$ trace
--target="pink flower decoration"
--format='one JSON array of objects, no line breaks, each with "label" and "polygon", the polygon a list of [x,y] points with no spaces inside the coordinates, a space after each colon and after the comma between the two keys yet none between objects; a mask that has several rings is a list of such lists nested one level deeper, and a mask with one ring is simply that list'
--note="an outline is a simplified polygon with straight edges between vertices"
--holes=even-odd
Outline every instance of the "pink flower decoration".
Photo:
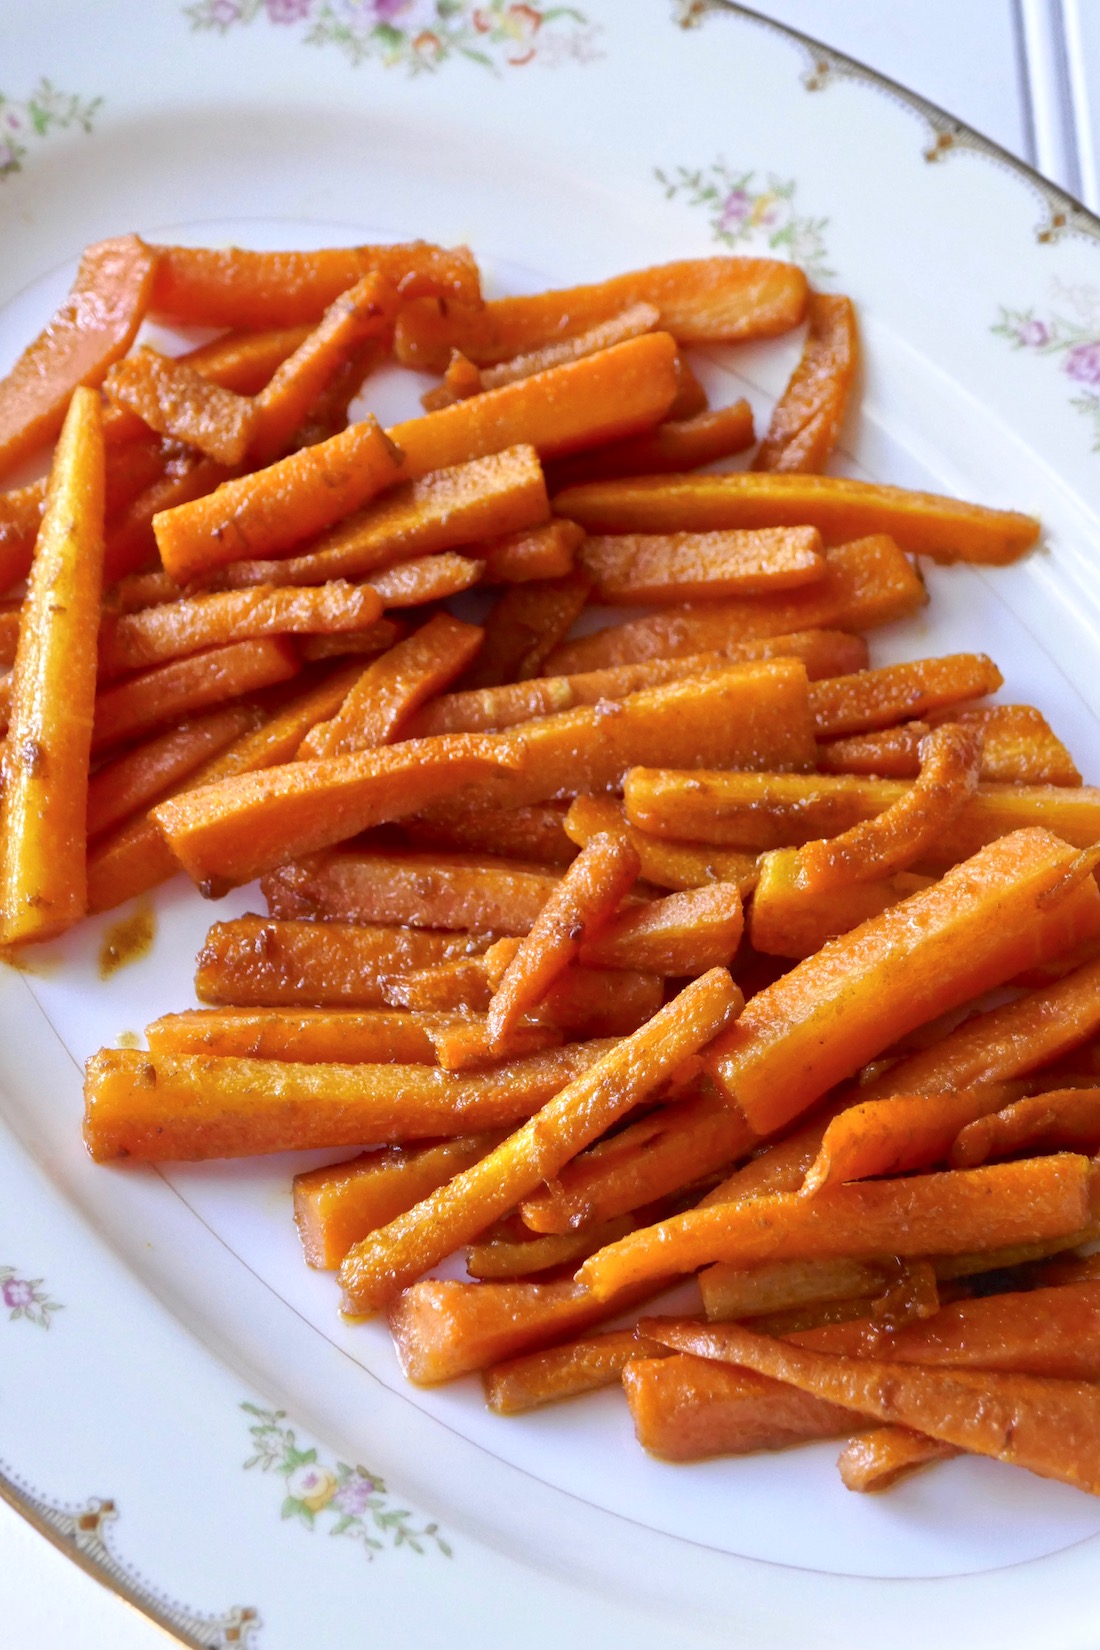
[{"label": "pink flower decoration", "polygon": [[1016,337],[1020,345],[1026,347],[1039,348],[1047,343],[1050,335],[1047,326],[1042,322],[1036,319],[1030,319],[1021,323],[1017,329]]},{"label": "pink flower decoration", "polygon": [[1091,386],[1100,386],[1100,339],[1092,342],[1078,345],[1069,352],[1065,360],[1065,370],[1068,376],[1079,382]]},{"label": "pink flower decoration", "polygon": [[291,24],[308,18],[312,8],[312,0],[265,0],[266,7],[270,20],[276,24]]},{"label": "pink flower decoration", "polygon": [[11,1278],[3,1285],[2,1294],[5,1305],[12,1309],[26,1308],[34,1304],[35,1298],[32,1286],[25,1279]]}]

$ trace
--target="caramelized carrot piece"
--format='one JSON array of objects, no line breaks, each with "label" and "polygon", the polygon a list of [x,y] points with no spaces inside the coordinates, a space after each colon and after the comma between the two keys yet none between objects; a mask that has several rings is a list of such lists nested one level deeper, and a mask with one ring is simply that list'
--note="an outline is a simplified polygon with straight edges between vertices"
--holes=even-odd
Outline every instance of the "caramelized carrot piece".
[{"label": "caramelized carrot piece", "polygon": [[428,1018],[392,1010],[318,1009],[296,1008],[291,1012],[268,1008],[250,1009],[236,1007],[190,1010],[162,1016],[145,1028],[145,1037],[153,1054],[237,1056],[307,1063],[362,1063],[435,1064],[435,1053]]},{"label": "caramelized carrot piece", "polygon": [[[997,783],[1080,786],[1082,777],[1065,745],[1058,739],[1040,712],[1030,706],[993,706],[987,708],[945,712],[943,720],[956,720],[980,733],[982,744],[981,781]],[[912,778],[919,772],[919,743],[941,718],[934,714],[927,719],[833,740],[818,747],[818,767],[822,772],[862,774],[886,778]]]},{"label": "caramelized carrot piece", "polygon": [[95,753],[118,742],[135,738],[166,722],[292,678],[299,669],[299,661],[289,642],[277,636],[217,646],[134,675],[101,691],[96,698],[92,748]]},{"label": "caramelized carrot piece", "polygon": [[456,400],[490,390],[580,358],[655,329],[660,321],[660,312],[651,304],[640,303],[631,306],[586,331],[557,342],[549,342],[527,353],[519,354],[494,366],[480,369],[458,351],[452,351],[443,386],[422,398],[426,410],[438,410]]},{"label": "caramelized carrot piece", "polygon": [[21,624],[21,614],[23,603],[17,599],[0,607],[0,663],[7,667],[11,666],[15,661]]},{"label": "caramelized carrot piece", "polygon": [[[635,968],[665,976],[686,977],[697,975],[712,967],[729,965],[739,945],[743,924],[742,905],[738,884],[718,882],[701,888],[676,893],[613,917],[597,936],[582,945],[581,956],[587,966]],[[629,839],[612,832],[612,839],[629,844]]]},{"label": "caramelized carrot piece", "polygon": [[85,861],[88,772],[95,690],[95,637],[99,621],[103,549],[104,450],[98,397],[92,389],[74,389],[53,464],[22,617],[12,679],[10,722],[0,803],[0,939],[7,945],[48,938],[65,930],[85,914],[87,898]]},{"label": "caramelized carrot piece", "polygon": [[633,1329],[616,1330],[502,1362],[485,1371],[482,1377],[486,1403],[498,1415],[520,1414],[542,1405],[618,1383],[626,1366],[639,1358],[657,1359],[671,1355],[661,1345],[636,1334]]},{"label": "caramelized carrot piece", "polygon": [[779,528],[738,532],[594,535],[585,540],[580,553],[580,566],[594,583],[597,599],[613,604],[680,603],[715,597],[772,593],[816,582],[826,571],[820,536],[814,528]]},{"label": "caramelized carrot piece", "polygon": [[755,950],[763,954],[804,959],[826,944],[930,885],[932,878],[905,871],[866,882],[856,880],[833,887],[817,887],[809,896],[801,882],[799,850],[779,849],[764,853],[754,860],[755,883],[749,917],[749,938]]},{"label": "caramelized carrot piece", "polygon": [[[571,967],[559,979],[524,1026],[533,1022],[557,1030],[570,1037],[623,1036],[635,1030],[656,1012],[665,997],[661,977],[634,971]],[[391,1005],[427,1012],[468,1013],[470,1009],[485,1011],[504,967],[491,966],[494,951],[516,947],[516,940],[509,938],[489,947],[485,955],[390,977],[382,982],[383,996]],[[482,1029],[479,1023],[468,1041],[454,1033],[439,1032],[436,1045],[440,1064],[450,1067],[467,1061],[472,1041],[481,1057]]]},{"label": "caramelized carrot piece", "polygon": [[104,834],[163,796],[198,769],[201,764],[258,725],[262,718],[253,707],[238,705],[216,710],[157,735],[98,768],[88,784],[87,829],[89,839]]},{"label": "caramelized carrot piece", "polygon": [[820,473],[835,447],[859,362],[859,348],[854,308],[848,297],[811,293],[807,305],[808,330],[800,361],[773,412],[769,426],[751,466],[755,471]]},{"label": "caramelized carrot piece", "polygon": [[525,1234],[517,1238],[507,1237],[508,1224],[502,1221],[497,1228],[490,1228],[485,1237],[467,1246],[465,1258],[467,1275],[483,1281],[495,1281],[509,1278],[528,1277],[579,1263],[597,1248],[635,1228],[634,1219],[621,1217],[584,1232],[534,1237]]},{"label": "caramelized carrot piece", "polygon": [[41,521],[45,500],[45,480],[0,493],[0,592],[5,591],[25,576],[30,566],[35,540]]},{"label": "caramelized carrot piece", "polygon": [[952,1167],[966,1168],[980,1165],[992,1158],[1008,1156],[1016,1152],[1056,1147],[1093,1153],[1100,1148],[1100,1088],[1051,1090],[1015,1101],[1000,1111],[987,1113],[962,1127],[950,1150],[948,1160]]},{"label": "caramelized carrot piece", "polygon": [[236,328],[283,327],[317,324],[327,307],[368,273],[376,273],[408,299],[435,294],[477,305],[480,299],[479,277],[474,259],[466,248],[447,250],[420,241],[403,245],[330,248],[314,251],[263,251],[172,246],[155,247],[158,261],[150,308],[160,318],[187,325]]},{"label": "caramelized carrot piece", "polygon": [[[851,1105],[827,1124],[817,1156],[807,1171],[801,1191],[809,1196],[834,1183],[901,1173],[946,1162],[959,1133],[976,1119],[995,1113],[1006,1097],[1004,1085],[991,1083],[939,1094],[901,1095]],[[979,1156],[971,1162],[953,1161],[952,1167],[974,1167],[984,1160]]]},{"label": "caramelized carrot piece", "polygon": [[261,391],[284,361],[291,357],[311,334],[308,326],[261,330],[232,331],[183,353],[178,359],[214,382],[241,395],[252,396]]},{"label": "caramelized carrot piece", "polygon": [[812,584],[781,595],[736,598],[676,608],[599,631],[563,645],[545,659],[546,674],[572,674],[648,659],[729,647],[753,637],[777,636],[822,628],[868,629],[911,615],[928,601],[919,577],[891,539],[879,536],[847,543],[828,552],[823,576]]},{"label": "caramelized carrot piece", "polygon": [[229,468],[242,462],[249,447],[255,418],[252,401],[211,381],[191,365],[145,347],[112,367],[103,384],[113,402],[134,412],[150,429],[163,436],[188,444]]},{"label": "caramelized carrot piece", "polygon": [[71,293],[36,339],[29,345],[0,384],[0,474],[58,434],[76,386],[100,384],[108,368],[128,351],[151,298],[157,262],[156,252],[131,235],[98,243],[85,249]]},{"label": "caramelized carrot piece", "polygon": [[954,1457],[962,1452],[958,1446],[933,1439],[900,1425],[880,1425],[857,1435],[849,1441],[838,1458],[837,1465],[842,1482],[848,1490],[870,1493],[888,1490],[922,1466]]},{"label": "caramelized carrot piece", "polygon": [[467,691],[498,687],[502,683],[537,676],[545,657],[561,642],[584,607],[592,584],[584,572],[572,572],[559,579],[529,582],[509,587],[494,603],[484,622],[484,641],[478,657],[464,677],[463,684]]},{"label": "caramelized carrot piece", "polygon": [[985,654],[958,654],[939,658],[919,659],[816,682],[810,696],[818,737],[828,738],[875,729],[997,691],[1004,684],[1001,672]]},{"label": "caramelized carrot piece", "polygon": [[223,466],[188,449],[168,459],[162,473],[135,497],[109,523],[106,539],[105,562],[105,581],[109,583],[130,574],[148,569],[159,557],[153,523],[157,515],[207,497],[233,474]]},{"label": "caramelized carrot piece", "polygon": [[402,823],[406,839],[417,849],[431,848],[444,853],[500,854],[506,858],[526,860],[541,865],[566,865],[575,857],[576,847],[563,830],[564,806],[549,803],[504,810],[441,808],[426,816],[413,816]]},{"label": "caramelized carrot piece", "polygon": [[540,526],[501,535],[476,544],[476,558],[484,564],[483,583],[517,584],[562,578],[573,571],[577,549],[584,536],[582,529],[564,519],[556,518]]},{"label": "caramelized carrot piece", "polygon": [[389,616],[378,620],[365,629],[323,636],[319,635],[301,637],[297,645],[303,660],[315,662],[356,655],[361,659],[384,652],[403,639],[407,631],[406,622]]},{"label": "caramelized carrot piece", "polygon": [[554,493],[585,483],[628,476],[683,473],[743,452],[754,440],[753,414],[749,402],[742,400],[717,410],[707,410],[705,403],[690,413],[680,410],[674,401],[669,417],[647,434],[623,439],[552,461],[548,467],[548,484]]},{"label": "caramelized carrot piece", "polygon": [[597,832],[612,831],[625,835],[639,856],[641,878],[657,886],[676,889],[702,887],[715,882],[736,885],[744,895],[756,884],[757,863],[755,855],[733,853],[690,842],[676,842],[654,838],[628,824],[619,801],[609,798],[581,796],[574,800],[565,818],[565,828],[569,836],[582,847]]},{"label": "caramelized carrot piece", "polygon": [[369,574],[367,580],[386,608],[417,607],[429,602],[440,601],[469,589],[480,581],[484,570],[482,562],[450,552],[442,552],[433,555],[408,561]]}]

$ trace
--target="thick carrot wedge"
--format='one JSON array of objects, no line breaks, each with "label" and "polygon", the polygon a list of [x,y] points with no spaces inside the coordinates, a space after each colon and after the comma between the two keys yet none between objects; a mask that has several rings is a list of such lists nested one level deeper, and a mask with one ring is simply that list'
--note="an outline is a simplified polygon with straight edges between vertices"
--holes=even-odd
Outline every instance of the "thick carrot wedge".
[{"label": "thick carrot wedge", "polygon": [[107,394],[115,403],[133,412],[152,430],[162,436],[188,444],[225,466],[235,466],[244,459],[252,437],[255,413],[251,399],[216,384],[191,365],[145,347],[112,367],[103,384]]},{"label": "thick carrot wedge", "polygon": [[1094,1385],[1019,1374],[957,1369],[935,1370],[868,1359],[848,1359],[794,1348],[737,1326],[666,1325],[658,1331],[657,1320],[643,1320],[642,1331],[680,1350],[716,1358],[782,1381],[860,1414],[872,1415],[887,1423],[905,1425],[970,1452],[1000,1459],[1100,1495],[1100,1402]]},{"label": "thick carrot wedge", "polygon": [[888,1490],[922,1466],[957,1456],[961,1451],[958,1446],[930,1438],[909,1428],[896,1425],[882,1425],[861,1433],[850,1440],[838,1457],[837,1466],[843,1485],[849,1490],[868,1493]]},{"label": "thick carrot wedge", "polygon": [[87,829],[89,839],[111,829],[174,789],[178,782],[193,774],[205,761],[260,724],[261,714],[253,707],[237,705],[218,709],[156,736],[98,768],[88,784]]},{"label": "thick carrot wedge", "polygon": [[492,1149],[501,1138],[500,1131],[487,1131],[429,1144],[375,1149],[347,1162],[300,1173],[293,1180],[294,1216],[306,1260],[314,1268],[335,1270],[352,1246],[377,1227],[385,1224]]},{"label": "thick carrot wedge", "polygon": [[997,691],[1003,684],[1001,672],[985,654],[959,654],[938,658],[920,659],[817,682],[810,697],[818,737],[828,738],[886,727],[907,717],[915,717]]},{"label": "thick carrot wedge", "polygon": [[442,552],[428,557],[412,560],[369,574],[367,581],[377,593],[385,608],[418,607],[430,602],[440,601],[469,589],[480,582],[484,568],[481,562],[450,552]]},{"label": "thick carrot wedge", "polygon": [[87,899],[85,858],[88,773],[95,695],[95,638],[99,621],[103,550],[104,449],[98,396],[83,386],[74,391],[53,464],[22,617],[13,672],[9,730],[0,803],[0,938],[6,946],[50,937],[64,930],[85,914]]},{"label": "thick carrot wedge", "polygon": [[607,1043],[561,1047],[482,1074],[457,1076],[423,1065],[328,1065],[225,1057],[153,1055],[133,1050],[102,1050],[87,1063],[85,1083],[85,1142],[97,1162],[133,1156],[145,1161],[204,1160],[289,1150],[358,1146],[363,1142],[431,1138],[509,1126],[537,1111],[550,1097],[600,1060]]},{"label": "thick carrot wedge", "polygon": [[421,1387],[437,1384],[481,1369],[537,1347],[581,1333],[618,1312],[627,1310],[646,1297],[639,1291],[610,1303],[599,1302],[573,1282],[534,1283],[523,1281],[492,1283],[466,1283],[448,1280],[424,1280],[403,1291],[389,1309],[388,1321],[398,1359],[405,1377]]},{"label": "thick carrot wedge", "polygon": [[740,1021],[709,1050],[705,1066],[726,1095],[737,1102],[752,1125],[764,1134],[782,1125],[909,1030],[1013,977],[1035,953],[1064,951],[1095,926],[1100,909],[1100,892],[1091,876],[1046,909],[1043,894],[1061,884],[1074,853],[1046,831],[1032,829],[1002,838],[948,873],[940,881],[834,941],[751,999]]},{"label": "thick carrot wedge", "polygon": [[629,1329],[614,1331],[502,1362],[485,1371],[482,1377],[486,1403],[498,1415],[520,1414],[545,1404],[617,1384],[626,1365],[639,1358],[656,1359],[670,1355],[666,1349]]},{"label": "thick carrot wedge", "polygon": [[417,849],[430,848],[442,853],[463,852],[500,855],[506,858],[526,860],[541,865],[565,866],[575,857],[577,849],[563,829],[565,805],[546,803],[527,807],[499,810],[484,808],[434,810],[430,817],[413,816],[403,822],[403,830],[408,841]]},{"label": "thick carrot wedge", "polygon": [[928,600],[918,575],[890,538],[879,536],[842,544],[827,554],[824,575],[809,586],[782,595],[735,598],[703,605],[686,605],[597,632],[564,644],[547,658],[545,674],[572,674],[648,659],[715,649],[723,651],[748,639],[830,627],[864,630],[911,615]]},{"label": "thick carrot wedge", "polygon": [[620,1289],[722,1260],[746,1266],[769,1260],[870,1259],[893,1255],[923,1256],[956,1253],[1003,1244],[1033,1242],[1078,1232],[1087,1223],[1089,1211],[1089,1159],[1073,1154],[903,1178],[834,1185],[812,1197],[786,1193],[688,1211],[619,1240],[582,1263],[576,1279],[603,1299]]},{"label": "thick carrot wedge", "polygon": [[333,719],[314,728],[304,740],[299,755],[304,758],[335,756],[387,743],[406,727],[424,701],[444,688],[469,665],[482,645],[483,630],[444,614],[436,614],[415,633],[395,646],[366,670]]},{"label": "thick carrot wedge", "polygon": [[536,676],[545,658],[558,646],[582,611],[591,591],[591,582],[581,570],[555,580],[530,582],[509,587],[494,603],[484,622],[484,643],[477,659],[463,679],[463,688],[472,692]]},{"label": "thick carrot wedge", "polygon": [[686,472],[742,452],[753,443],[754,433],[752,410],[747,401],[742,400],[717,410],[707,410],[705,404],[691,412],[678,410],[678,402],[674,402],[668,418],[647,434],[629,438],[552,461],[548,466],[548,484],[554,493],[584,483],[628,476]]},{"label": "thick carrot wedge", "polygon": [[569,963],[579,956],[584,942],[598,938],[632,887],[638,875],[639,862],[628,842],[619,835],[595,836],[578,854],[544,903],[503,974],[488,1007],[488,1024],[491,1044],[501,1049],[518,1021],[542,999]]},{"label": "thick carrot wedge", "polygon": [[39,336],[29,345],[0,384],[0,474],[59,433],[75,387],[99,384],[110,365],[124,355],[132,342],[150,300],[157,263],[156,253],[132,235],[98,243],[85,250],[71,293]]},{"label": "thick carrot wedge", "polygon": [[564,577],[573,570],[577,549],[584,536],[581,528],[563,519],[554,519],[542,526],[502,535],[476,545],[476,558],[484,563],[483,582],[487,584],[504,583],[524,583],[534,580],[549,580]]},{"label": "thick carrot wedge", "polygon": [[776,528],[745,532],[594,535],[585,539],[580,552],[580,566],[593,582],[597,599],[614,605],[681,603],[716,597],[774,593],[818,581],[826,571],[820,536],[814,528]]},{"label": "thick carrot wedge", "polygon": [[638,478],[565,489],[554,498],[555,509],[594,533],[689,531],[803,525],[817,526],[827,544],[835,545],[866,535],[889,534],[903,551],[947,562],[961,560],[999,566],[1016,560],[1037,542],[1040,524],[1032,517],[905,489],[841,477],[742,473],[701,476]]},{"label": "thick carrot wedge", "polygon": [[403,454],[402,477],[410,479],[521,443],[530,443],[543,458],[645,431],[665,417],[677,391],[675,341],[667,332],[654,332],[572,362],[391,427],[387,433]]},{"label": "thick carrot wedge", "polygon": [[980,733],[982,741],[981,780],[996,783],[1079,786],[1082,777],[1066,747],[1054,733],[1039,711],[1030,706],[994,706],[986,708],[930,714],[927,719],[828,741],[818,746],[818,766],[821,772],[855,774],[900,779],[915,777],[919,770],[919,747],[922,740],[940,720],[956,720]]},{"label": "thick carrot wedge", "polygon": [[265,1006],[326,1005],[387,1006],[382,987],[384,977],[482,951],[487,939],[466,933],[454,935],[419,932],[403,928],[270,920],[248,917],[213,925],[198,959],[195,988],[200,1000],[211,1003]]},{"label": "thick carrot wedge", "polygon": [[1095,1153],[1100,1147],[1100,1088],[1084,1089],[1053,1089],[1038,1095],[1017,1100],[1002,1110],[981,1117],[962,1127],[948,1155],[951,1167],[970,1167],[980,1165],[991,1158],[1004,1157],[1022,1151],[1054,1147]]},{"label": "thick carrot wedge", "polygon": [[382,1306],[454,1248],[467,1242],[599,1135],[633,1105],[661,1084],[686,1057],[709,1040],[739,1004],[739,994],[724,970],[714,970],[691,984],[644,1027],[603,1055],[587,1073],[564,1088],[533,1119],[477,1164],[351,1250],[339,1272],[348,1311],[366,1313]]},{"label": "thick carrot wedge", "polygon": [[801,884],[799,850],[779,849],[762,854],[754,863],[755,883],[749,915],[749,939],[757,953],[800,959],[811,955],[828,942],[849,931],[929,885],[930,878],[906,871],[867,882],[849,882],[833,888],[816,888],[810,896]]},{"label": "thick carrot wedge", "polygon": [[739,944],[743,926],[742,902],[737,882],[720,883],[676,893],[613,917],[597,936],[582,945],[581,956],[586,965],[606,968],[627,967],[677,978],[698,975],[715,966],[729,966]]},{"label": "thick carrot wedge", "polygon": [[536,526],[544,522],[550,512],[542,469],[533,447],[519,444],[488,456],[438,470],[414,482],[405,483],[349,517],[298,554],[276,561],[241,561],[223,570],[219,580],[226,585],[273,583],[314,584],[338,577],[358,577],[392,563],[462,547],[489,535],[499,535]]},{"label": "thick carrot wedge", "polygon": [[811,293],[807,305],[808,329],[802,356],[775,409],[752,465],[755,471],[820,473],[835,446],[858,366],[859,348],[854,309],[848,297]]},{"label": "thick carrot wedge", "polygon": [[720,850],[701,844],[658,839],[630,825],[619,802],[610,798],[580,796],[575,799],[565,817],[565,828],[569,836],[582,847],[595,833],[612,831],[626,835],[639,857],[641,879],[660,887],[679,889],[703,887],[715,882],[736,885],[743,895],[752,890],[757,878],[757,860],[755,855]]},{"label": "thick carrot wedge", "polygon": [[97,752],[121,741],[136,738],[165,723],[292,678],[301,666],[290,642],[280,637],[267,637],[213,647],[150,669],[102,690],[96,697],[92,749]]},{"label": "thick carrot wedge", "polygon": [[[904,1172],[946,1162],[959,1133],[975,1120],[996,1112],[1006,1099],[1004,1085],[992,1083],[940,1094],[902,1095],[851,1105],[827,1125],[817,1157],[809,1168],[801,1191],[811,1196],[830,1184]],[[979,1155],[971,1160],[952,1160],[952,1167],[975,1167],[986,1159]]]},{"label": "thick carrot wedge", "polygon": [[500,859],[348,849],[282,865],[265,876],[261,885],[272,917],[357,923],[391,923],[436,930],[477,930],[507,934],[526,934],[560,884],[560,874],[538,865]]},{"label": "thick carrot wedge", "polygon": [[717,257],[669,263],[625,274],[597,284],[494,301],[477,310],[443,312],[440,306],[424,304],[407,308],[399,323],[396,341],[397,356],[404,364],[442,371],[452,348],[457,348],[479,365],[488,365],[588,327],[640,302],[658,307],[662,325],[683,343],[739,340],[773,336],[798,324],[806,302],[806,279],[796,266],[766,259]]},{"label": "thick carrot wedge", "polygon": [[320,587],[239,590],[187,597],[116,617],[106,616],[100,626],[99,667],[101,679],[151,666],[221,644],[268,636],[364,629],[381,615],[381,601],[370,586],[335,581]]},{"label": "thick carrot wedge", "polygon": [[172,246],[155,247],[158,261],[150,308],[159,317],[183,324],[248,329],[316,324],[330,304],[368,273],[376,273],[408,298],[439,294],[474,306],[481,300],[477,266],[467,248],[448,250],[421,241],[402,245],[328,248],[317,251],[264,252],[237,248],[216,249]]},{"label": "thick carrot wedge", "polygon": [[391,1010],[296,1009],[292,1011],[238,1008],[191,1010],[163,1016],[146,1027],[145,1038],[152,1054],[237,1056],[297,1062],[346,1064],[363,1063],[435,1064],[435,1046],[427,1017]]}]

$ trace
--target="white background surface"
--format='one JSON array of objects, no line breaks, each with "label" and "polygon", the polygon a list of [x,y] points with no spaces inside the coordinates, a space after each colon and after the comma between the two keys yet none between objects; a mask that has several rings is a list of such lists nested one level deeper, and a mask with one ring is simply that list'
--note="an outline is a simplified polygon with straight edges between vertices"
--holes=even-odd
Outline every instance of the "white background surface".
[{"label": "white background surface", "polygon": [[[1095,208],[1100,210],[1100,3],[1096,0],[925,0],[900,6],[887,0],[756,0],[757,9],[851,54],[929,98],[1033,164]],[[170,1638],[72,1565],[0,1502],[0,1645],[44,1650],[165,1650]]]}]

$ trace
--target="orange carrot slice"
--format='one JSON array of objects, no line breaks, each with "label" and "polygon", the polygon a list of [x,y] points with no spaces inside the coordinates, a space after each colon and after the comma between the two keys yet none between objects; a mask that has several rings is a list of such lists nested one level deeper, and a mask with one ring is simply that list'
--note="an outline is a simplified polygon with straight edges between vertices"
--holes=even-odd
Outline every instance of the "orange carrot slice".
[{"label": "orange carrot slice", "polygon": [[1083,1089],[1071,1088],[1052,1090],[1015,1101],[1001,1110],[985,1114],[963,1126],[949,1152],[949,1161],[952,1167],[976,1167],[991,1158],[1007,1156],[1017,1152],[1055,1147],[1093,1153],[1100,1148],[1100,1088]]},{"label": "orange carrot slice", "polygon": [[229,468],[242,462],[248,449],[255,418],[252,400],[216,384],[186,362],[173,359],[146,347],[113,366],[105,379],[105,390],[115,403],[134,412],[148,427],[161,435],[188,444]]},{"label": "orange carrot slice", "polygon": [[292,678],[301,667],[290,642],[280,637],[266,637],[211,648],[134,675],[101,691],[96,698],[92,746],[95,753],[121,741],[133,739],[164,723]]},{"label": "orange carrot slice", "polygon": [[720,409],[706,410],[705,403],[691,414],[679,411],[676,401],[670,409],[670,416],[648,433],[579,452],[548,463],[548,486],[556,493],[584,483],[629,476],[681,473],[739,454],[752,444],[754,437],[752,409],[744,399]]},{"label": "orange carrot slice", "polygon": [[227,706],[168,730],[99,767],[90,780],[88,790],[87,829],[89,838],[103,834],[169,792],[176,784],[195,772],[201,764],[258,725],[262,718],[253,706]]},{"label": "orange carrot slice", "polygon": [[808,330],[800,361],[773,412],[771,421],[752,464],[755,471],[820,473],[835,446],[858,366],[859,348],[854,308],[848,297],[811,293],[807,305]]},{"label": "orange carrot slice", "polygon": [[580,553],[580,566],[593,581],[597,598],[610,604],[681,603],[733,595],[768,594],[814,582],[824,575],[825,563],[819,534],[812,528],[781,528],[742,532],[594,535],[585,540]]},{"label": "orange carrot slice", "polygon": [[818,746],[818,767],[822,772],[858,774],[899,779],[915,777],[919,770],[919,743],[941,719],[956,720],[980,733],[982,742],[981,781],[1004,784],[1080,786],[1082,777],[1065,745],[1058,739],[1041,713],[1032,706],[997,706],[930,714],[926,719],[832,740]]},{"label": "orange carrot slice", "polygon": [[521,1414],[542,1405],[618,1383],[626,1366],[636,1359],[668,1356],[667,1350],[628,1329],[614,1331],[502,1362],[485,1371],[482,1377],[486,1403],[497,1415]]},{"label": "orange carrot slice", "polygon": [[[536,676],[545,658],[561,642],[585,606],[591,586],[589,578],[579,570],[554,580],[529,582],[508,588],[494,603],[484,622],[484,641],[478,657],[465,676],[463,686],[469,691],[496,687],[500,684]],[[555,704],[554,710],[567,707]]]},{"label": "orange carrot slice", "polygon": [[837,1465],[845,1489],[866,1493],[875,1493],[889,1489],[921,1467],[938,1461],[952,1458],[962,1452],[958,1446],[930,1438],[909,1428],[895,1425],[882,1425],[861,1433],[849,1441],[838,1458]]}]

